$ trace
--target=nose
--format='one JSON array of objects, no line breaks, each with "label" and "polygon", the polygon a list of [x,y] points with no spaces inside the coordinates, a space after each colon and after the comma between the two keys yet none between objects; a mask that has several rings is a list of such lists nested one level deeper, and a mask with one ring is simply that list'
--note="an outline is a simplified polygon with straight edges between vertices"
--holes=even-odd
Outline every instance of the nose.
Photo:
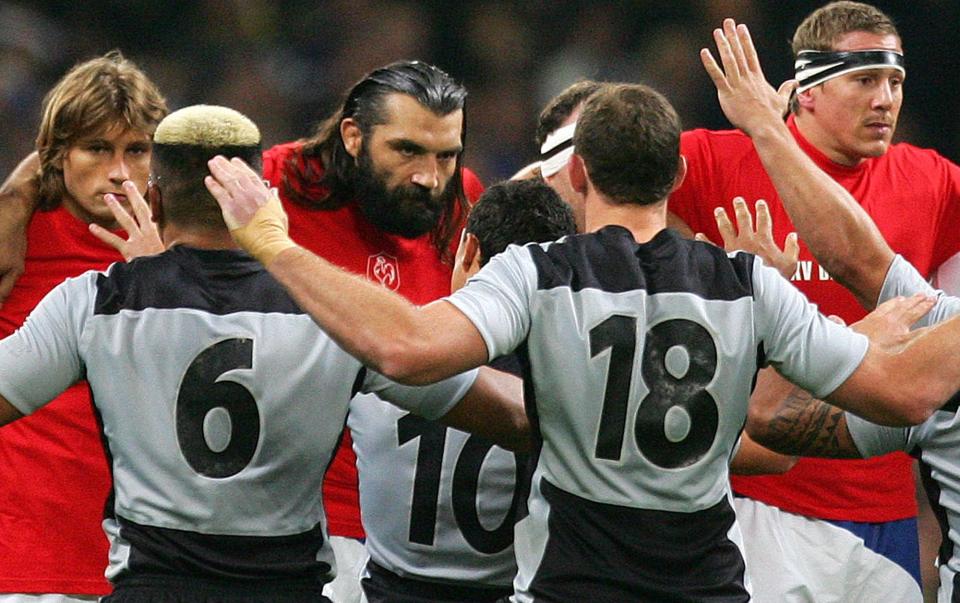
[{"label": "nose", "polygon": [[414,184],[421,186],[430,190],[435,190],[440,184],[439,165],[436,157],[431,156],[423,158],[421,163],[413,174],[411,179]]},{"label": "nose", "polygon": [[893,106],[895,97],[895,93],[889,80],[883,80],[878,87],[876,96],[874,94],[873,105],[875,109],[887,110]]},{"label": "nose", "polygon": [[108,176],[110,180],[118,184],[126,180],[130,179],[130,170],[125,157],[123,153],[120,153],[113,158],[110,166],[110,170]]}]

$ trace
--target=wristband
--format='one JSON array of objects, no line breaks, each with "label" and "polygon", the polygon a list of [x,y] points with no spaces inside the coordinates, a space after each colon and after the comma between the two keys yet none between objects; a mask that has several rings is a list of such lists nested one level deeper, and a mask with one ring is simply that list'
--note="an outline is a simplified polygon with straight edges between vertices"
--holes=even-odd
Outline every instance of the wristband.
[{"label": "wristband", "polygon": [[268,202],[259,208],[250,221],[245,225],[230,231],[235,241],[251,255],[257,259],[265,266],[269,264],[279,254],[289,248],[298,246],[290,238],[287,231],[288,225],[287,217],[277,196],[273,194]]}]

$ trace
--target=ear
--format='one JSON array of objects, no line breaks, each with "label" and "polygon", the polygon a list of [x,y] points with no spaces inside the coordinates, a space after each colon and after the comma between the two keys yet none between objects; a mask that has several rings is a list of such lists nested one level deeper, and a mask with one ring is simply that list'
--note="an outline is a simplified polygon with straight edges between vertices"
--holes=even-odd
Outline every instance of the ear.
[{"label": "ear", "polygon": [[340,124],[340,133],[345,149],[355,160],[359,155],[362,143],[363,135],[359,124],[352,118],[344,118]]},{"label": "ear", "polygon": [[820,87],[815,85],[814,87],[804,91],[796,93],[796,101],[799,107],[808,110],[813,110],[815,103],[815,95],[814,91]]},{"label": "ear", "polygon": [[459,260],[464,273],[470,275],[479,270],[481,261],[480,244],[479,239],[471,233],[464,231],[464,235],[461,244],[463,252]]},{"label": "ear", "polygon": [[677,190],[683,182],[687,173],[688,167],[687,161],[684,155],[681,154],[679,158],[680,159],[675,177],[671,188],[671,192]]},{"label": "ear", "polygon": [[575,153],[571,157],[566,168],[568,171],[572,188],[579,194],[586,195],[588,187],[589,178],[587,173],[585,164],[580,156]]},{"label": "ear", "polygon": [[151,209],[151,220],[162,227],[163,223],[163,216],[162,195],[158,186],[152,179],[147,181],[146,199]]}]

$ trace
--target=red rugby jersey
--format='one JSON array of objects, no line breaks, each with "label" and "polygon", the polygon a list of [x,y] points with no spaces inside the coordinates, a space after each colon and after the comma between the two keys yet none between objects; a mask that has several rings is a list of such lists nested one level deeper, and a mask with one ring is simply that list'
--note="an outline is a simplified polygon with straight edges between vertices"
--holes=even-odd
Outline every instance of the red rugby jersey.
[{"label": "red rugby jersey", "polygon": [[[300,245],[333,263],[394,290],[416,304],[424,304],[450,294],[451,266],[442,262],[439,254],[430,241],[429,234],[411,240],[382,232],[366,220],[354,202],[332,211],[307,208],[286,198],[281,180],[285,166],[302,146],[301,142],[291,142],[275,146],[263,153],[263,175],[278,190],[289,219],[291,238]],[[364,537],[359,511],[359,499],[356,461],[349,432],[345,429],[344,439],[326,475],[323,492],[329,534],[357,538]],[[474,173],[463,169],[464,190],[471,205],[484,190]],[[318,159],[311,159],[319,179],[324,168]],[[452,254],[459,240],[457,235],[451,243]]]},{"label": "red rugby jersey", "polygon": [[[74,385],[41,410],[0,429],[0,593],[60,593],[100,595],[110,593],[110,584],[104,579],[108,544],[101,527],[110,478],[99,428],[95,419],[89,389],[85,382]],[[65,279],[91,269],[101,270],[121,256],[89,233],[87,224],[61,208],[52,211],[35,213],[27,231],[28,244],[25,269],[0,311],[0,336],[5,337],[18,328],[44,295]]]},{"label": "red rugby jersey", "polygon": [[[834,163],[800,135],[792,116],[787,123],[801,147],[824,171],[845,187],[873,218],[891,247],[906,257],[925,277],[960,249],[960,168],[935,152],[900,143],[894,145],[881,157],[867,159],[853,168]],[[824,519],[878,522],[897,520],[917,515],[910,459],[906,454],[896,453],[872,459],[852,461],[802,458],[793,469],[781,476],[732,476],[734,491],[788,511]],[[772,215],[775,239],[780,245],[793,227],[749,137],[739,131],[711,131],[700,129],[683,133],[680,152],[687,158],[689,169],[684,185],[670,197],[669,208],[696,232],[703,232],[716,242],[721,241],[713,215],[714,207],[723,206],[732,217],[732,197],[742,196],[751,204],[761,198],[768,202]],[[792,282],[827,314],[836,314],[851,324],[865,314],[851,293],[829,278],[801,240],[800,261]]]}]

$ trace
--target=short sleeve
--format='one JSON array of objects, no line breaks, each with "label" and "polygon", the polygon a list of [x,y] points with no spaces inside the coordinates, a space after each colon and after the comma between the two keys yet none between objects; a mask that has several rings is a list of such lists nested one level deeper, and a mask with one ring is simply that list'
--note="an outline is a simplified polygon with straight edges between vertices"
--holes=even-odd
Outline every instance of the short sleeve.
[{"label": "short sleeve", "polygon": [[466,315],[480,333],[488,348],[488,360],[513,352],[526,337],[529,330],[531,301],[537,285],[536,268],[527,248],[511,245],[502,253],[497,255],[460,289],[446,299]]},{"label": "short sleeve", "polygon": [[827,396],[849,378],[863,360],[868,347],[868,341],[866,337],[828,319],[794,287],[776,271],[766,266],[758,259],[754,266],[754,295],[757,305],[757,329],[763,343],[767,361],[791,381],[809,391],[819,398]]},{"label": "short sleeve", "polygon": [[859,417],[847,411],[845,415],[848,428],[855,445],[863,458],[867,458],[881,455],[896,451],[909,451],[910,446],[909,439],[911,428],[881,426]]},{"label": "short sleeve", "polygon": [[396,383],[373,371],[368,370],[362,388],[362,392],[376,394],[381,398],[399,407],[432,420],[436,420],[447,414],[463,397],[472,386],[479,372],[475,369],[426,386],[409,386]]},{"label": "short sleeve", "polygon": [[95,295],[96,272],[89,272],[78,277],[69,279],[49,292],[29,315],[23,325],[8,337],[0,341],[0,394],[23,414],[30,414],[57,396],[82,377],[84,368],[80,353],[80,338]]},{"label": "short sleeve", "polygon": [[933,288],[909,262],[898,254],[892,262],[885,279],[879,296],[878,303],[882,303],[890,299],[900,296],[908,296],[920,293],[936,297],[937,301],[934,307],[922,318],[917,322],[916,326],[921,327],[936,324],[960,313],[960,298],[951,296]]}]

